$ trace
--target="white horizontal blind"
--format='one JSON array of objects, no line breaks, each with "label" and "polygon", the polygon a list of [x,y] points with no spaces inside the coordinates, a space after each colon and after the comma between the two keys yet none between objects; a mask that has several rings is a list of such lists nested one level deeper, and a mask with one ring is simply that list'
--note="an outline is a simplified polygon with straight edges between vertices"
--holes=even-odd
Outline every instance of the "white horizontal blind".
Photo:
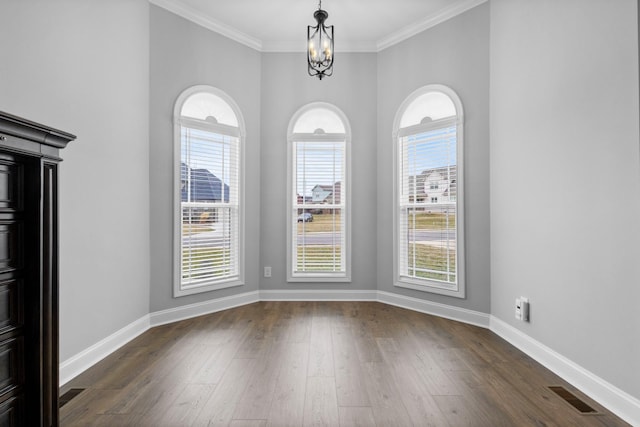
[{"label": "white horizontal blind", "polygon": [[294,275],[322,275],[346,272],[345,250],[346,246],[345,216],[345,141],[323,142],[293,141],[293,164],[292,225],[292,266]]},{"label": "white horizontal blind", "polygon": [[236,136],[223,135],[212,131],[190,128],[182,125],[181,130],[181,267],[181,285],[184,289],[237,279],[239,274],[239,141]]},{"label": "white horizontal blind", "polygon": [[440,127],[436,126],[400,137],[398,149],[400,162],[399,173],[399,274],[406,279],[425,279],[442,283],[443,286],[455,285],[457,281],[457,187],[456,124],[448,120]]}]

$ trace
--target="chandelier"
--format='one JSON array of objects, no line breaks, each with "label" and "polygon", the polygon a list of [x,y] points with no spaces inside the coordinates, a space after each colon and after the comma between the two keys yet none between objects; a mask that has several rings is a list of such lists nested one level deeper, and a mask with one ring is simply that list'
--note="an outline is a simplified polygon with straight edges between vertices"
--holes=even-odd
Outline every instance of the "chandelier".
[{"label": "chandelier", "polygon": [[307,49],[308,69],[309,76],[317,76],[320,80],[326,76],[331,76],[333,72],[334,52],[334,25],[326,26],[324,23],[328,17],[328,13],[322,9],[320,0],[318,10],[314,12],[314,17],[317,22],[317,26],[307,26],[307,37],[308,45]]}]

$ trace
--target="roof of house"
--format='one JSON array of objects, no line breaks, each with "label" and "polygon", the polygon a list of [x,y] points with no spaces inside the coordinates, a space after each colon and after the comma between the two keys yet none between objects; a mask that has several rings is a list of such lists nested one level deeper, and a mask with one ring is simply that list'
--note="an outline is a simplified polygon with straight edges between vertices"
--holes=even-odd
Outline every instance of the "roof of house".
[{"label": "roof of house", "polygon": [[[455,194],[455,183],[457,179],[457,169],[455,164],[450,167],[439,167],[423,170],[419,175],[415,176],[409,176],[408,182],[410,186],[413,185],[414,180],[416,180],[416,184],[420,187],[418,187],[423,194],[429,194],[429,189],[424,186],[429,176],[433,174],[433,173],[437,173],[441,175],[443,180],[447,181],[447,175],[449,172],[449,180],[451,185],[454,185],[453,191]],[[447,186],[442,193],[444,195],[449,195],[449,189]]]},{"label": "roof of house", "polygon": [[[222,194],[224,190],[224,202],[229,202],[229,186],[221,181],[220,179],[208,170],[203,168],[193,169],[189,168],[186,164],[181,163],[181,180],[186,182],[188,177],[187,172],[191,174],[189,182],[190,182],[191,201],[199,202],[208,201],[222,201]],[[183,202],[187,201],[187,188],[185,184],[181,191],[181,199]]]},{"label": "roof of house", "polygon": [[313,190],[319,188],[327,194],[323,197],[323,201],[333,195],[333,200],[339,200],[341,196],[341,182],[335,182],[337,183],[327,185],[319,184],[314,187]]},{"label": "roof of house", "polygon": [[339,193],[341,186],[341,182],[336,182],[335,184],[331,184],[327,185],[319,184],[314,187],[314,189],[320,187],[323,191],[333,192],[335,187],[337,193],[338,191]]}]

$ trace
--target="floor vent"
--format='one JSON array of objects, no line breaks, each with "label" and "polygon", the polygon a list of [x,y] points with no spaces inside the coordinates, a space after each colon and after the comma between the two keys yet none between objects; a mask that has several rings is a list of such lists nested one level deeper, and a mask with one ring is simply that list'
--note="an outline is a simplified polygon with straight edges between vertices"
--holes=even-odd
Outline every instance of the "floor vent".
[{"label": "floor vent", "polygon": [[597,414],[598,412],[593,408],[583,401],[578,398],[565,388],[561,386],[549,386],[549,390],[550,389],[567,402],[575,408],[582,414]]},{"label": "floor vent", "polygon": [[63,395],[59,397],[59,408],[61,408],[86,389],[80,388],[72,388],[64,394]]}]

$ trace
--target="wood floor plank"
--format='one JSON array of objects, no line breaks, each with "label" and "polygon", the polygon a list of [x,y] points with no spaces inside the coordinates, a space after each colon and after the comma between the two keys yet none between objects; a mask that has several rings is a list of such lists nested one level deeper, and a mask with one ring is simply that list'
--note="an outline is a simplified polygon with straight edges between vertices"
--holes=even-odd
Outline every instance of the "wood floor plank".
[{"label": "wood floor plank", "polygon": [[267,419],[267,426],[281,427],[292,426],[300,426],[303,422],[308,363],[309,355],[309,343],[291,343],[283,363],[283,367],[279,373],[270,410]]},{"label": "wood floor plank", "polygon": [[205,404],[213,393],[216,385],[208,384],[186,384],[181,387],[181,391],[172,402],[168,404],[162,403],[162,405],[146,414],[143,421],[155,426],[185,426],[192,425]]},{"label": "wood floor plank", "polygon": [[331,330],[331,323],[328,317],[314,317],[311,322],[310,343],[310,357],[307,376],[312,377],[334,377],[334,363]]},{"label": "wood floor plank", "polygon": [[161,380],[153,379],[148,376],[140,376],[141,380],[133,383],[122,391],[118,398],[105,412],[111,414],[145,414],[151,411],[163,409],[172,402],[180,393],[184,387],[184,384],[176,384],[170,380]]},{"label": "wood floor plank", "polygon": [[339,425],[338,406],[337,402],[335,382],[333,377],[309,377],[307,380],[305,396],[305,405],[303,419],[303,426],[319,426],[330,427]]},{"label": "wood floor plank", "polygon": [[332,332],[333,355],[335,366],[335,375],[337,399],[340,406],[370,406],[368,394],[364,380],[362,371],[352,333],[350,327],[333,327]]},{"label": "wood floor plank", "polygon": [[373,323],[367,320],[371,315],[371,311],[374,310],[372,305],[366,305],[365,308],[361,312],[362,318],[359,318],[357,322],[355,322],[352,329],[353,335],[352,335],[360,363],[373,362],[379,362],[383,361],[382,355],[379,352],[373,331],[369,328]]},{"label": "wood floor plank", "polygon": [[310,311],[312,308],[311,303],[303,302],[298,305],[294,305],[294,309],[292,315],[295,319],[295,321],[289,323],[288,339],[292,342],[297,343],[309,343],[310,338],[312,317]]},{"label": "wood floor plank", "polygon": [[[108,369],[92,384],[92,388],[100,389],[123,389],[128,385],[137,381],[142,376],[149,364],[149,359],[143,356],[127,358],[120,358],[115,361],[109,361],[110,370]],[[156,363],[153,359],[151,363]]]},{"label": "wood floor plank", "polygon": [[432,395],[444,395],[459,396],[463,394],[463,383],[456,381],[455,377],[449,376],[446,372],[442,370],[428,352],[422,351],[419,354],[419,361],[415,359],[413,365],[424,384]]},{"label": "wood floor plank", "polygon": [[442,371],[465,371],[471,368],[465,363],[463,359],[459,357],[457,352],[455,348],[437,349],[432,349],[431,354],[433,359]]},{"label": "wood floor plank", "polygon": [[340,427],[374,427],[377,425],[371,407],[353,407],[339,406],[339,423]]},{"label": "wood floor plank", "polygon": [[221,426],[226,426],[232,421],[236,406],[247,384],[253,373],[257,362],[256,359],[233,359],[221,380],[217,385],[215,389],[198,414],[194,423],[196,425]]},{"label": "wood floor plank", "polygon": [[234,419],[247,420],[266,420],[269,414],[280,371],[287,353],[287,343],[282,341],[275,341],[272,339],[268,339],[269,343],[268,348],[263,357],[257,361],[253,376],[249,380],[247,385],[235,408]]},{"label": "wood floor plank", "polygon": [[[434,396],[435,401],[447,420],[450,426],[461,427],[496,427],[493,421],[488,422],[477,418],[475,413],[471,409],[469,402],[463,396],[445,395],[441,395],[439,396]],[[548,426],[545,423],[540,425]]]},{"label": "wood floor plank", "polygon": [[[401,426],[428,425],[512,427],[627,427],[626,423],[489,330],[375,302],[261,302],[152,328],[66,384],[61,391],[77,388],[86,389],[60,409],[60,426],[140,426],[167,427],[221,425],[237,427],[324,425]],[[563,385],[598,410],[598,415],[583,415],[548,389],[548,385]]]},{"label": "wood floor plank", "polygon": [[229,330],[220,327],[220,323],[223,318],[224,314],[220,313],[214,313],[212,314],[191,319],[187,319],[186,325],[189,325],[183,332],[179,338],[182,345],[197,345],[206,342],[209,344],[215,344],[229,336]]},{"label": "wood floor plank", "polygon": [[446,426],[447,423],[435,402],[432,395],[430,394],[412,365],[404,361],[400,361],[392,366],[391,368],[399,390],[400,396],[414,425],[435,426]]},{"label": "wood floor plank", "polygon": [[[242,329],[238,329],[234,335],[224,343],[212,348],[205,354],[206,359],[198,371],[194,373],[192,382],[211,384],[218,384],[221,380],[234,358],[238,350],[250,332],[247,327]],[[170,370],[172,366],[168,365],[165,369]]]},{"label": "wood floor plank", "polygon": [[[522,420],[512,416],[506,406],[504,400],[497,400],[495,394],[485,392],[484,385],[471,390],[463,395],[466,399],[469,409],[473,414],[476,419],[484,420],[485,423],[494,425],[496,427],[510,427],[514,426],[523,427],[544,425],[534,422],[531,424],[523,423]],[[458,374],[465,371],[456,371],[454,375]]]},{"label": "wood floor plank", "polygon": [[100,414],[93,417],[90,422],[79,421],[69,424],[62,424],[69,427],[84,427],[88,426],[95,427],[112,427],[116,426],[121,427],[155,427],[155,425],[140,419],[141,415],[139,414]]},{"label": "wood floor plank", "polygon": [[[543,425],[548,426],[555,425],[554,419],[546,410],[542,410],[532,403],[527,394],[522,389],[514,388],[492,367],[484,371],[482,375],[483,386],[475,390],[474,395],[484,394],[490,396],[491,400],[497,403],[493,406],[498,407],[509,415],[513,421],[523,426],[532,425]],[[500,402],[509,402],[505,406]],[[546,407],[547,410],[552,408]]]},{"label": "wood floor plank", "polygon": [[270,344],[269,340],[262,337],[248,337],[242,344],[238,349],[233,358],[252,358],[256,359],[264,357],[264,354]]},{"label": "wood floor plank", "polygon": [[229,427],[265,427],[266,425],[266,420],[233,420],[229,425]]},{"label": "wood floor plank", "polygon": [[118,399],[122,391],[118,390],[92,389],[87,389],[65,405],[60,412],[60,425],[90,425],[97,415],[105,414],[108,410]]},{"label": "wood floor plank", "polygon": [[[523,377],[518,370],[513,369],[505,363],[494,364],[493,369],[497,376],[488,381],[496,390],[494,381],[499,383],[499,388],[503,390],[510,390],[512,394],[521,394],[528,402],[527,407],[543,408],[546,416],[556,421],[562,420],[561,425],[586,427],[591,426],[600,426],[598,416],[586,416],[581,414],[577,411],[567,411],[567,403],[560,398],[548,388],[548,384],[541,382],[535,375]],[[524,410],[528,414],[530,419],[536,417],[536,410]]]},{"label": "wood floor plank", "polygon": [[365,379],[373,412],[377,424],[384,426],[408,426],[412,425],[411,419],[403,403],[397,386],[386,362],[369,362],[363,364],[365,372]]},{"label": "wood floor plank", "polygon": [[416,370],[411,362],[411,357],[402,351],[393,338],[378,338],[377,341],[383,355],[389,366],[397,386],[398,391],[402,401],[414,425],[435,426],[448,426],[448,423],[440,411],[428,389],[421,379]]}]

